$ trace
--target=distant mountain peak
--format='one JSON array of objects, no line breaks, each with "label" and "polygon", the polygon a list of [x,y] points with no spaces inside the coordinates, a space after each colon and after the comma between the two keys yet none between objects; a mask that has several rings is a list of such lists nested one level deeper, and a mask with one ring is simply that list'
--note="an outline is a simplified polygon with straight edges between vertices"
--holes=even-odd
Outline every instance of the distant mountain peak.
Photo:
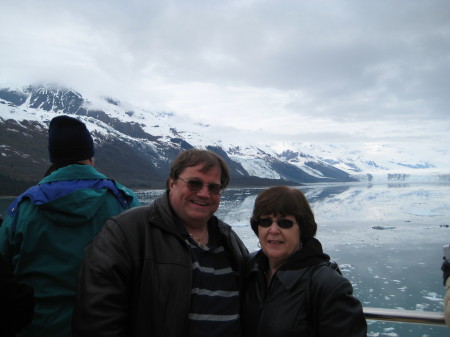
[{"label": "distant mountain peak", "polygon": [[[375,159],[360,151],[331,144],[327,146],[303,143],[293,143],[263,144],[241,139],[234,130],[207,124],[170,112],[145,110],[131,104],[109,96],[99,97],[84,97],[78,91],[48,83],[20,88],[0,88],[0,128],[3,147],[0,151],[0,166],[6,178],[13,182],[37,180],[39,175],[32,172],[42,172],[48,164],[46,150],[46,133],[48,121],[59,113],[76,116],[84,121],[95,137],[98,167],[104,172],[132,186],[160,187],[164,185],[169,163],[181,151],[192,147],[209,148],[224,157],[230,166],[235,183],[240,185],[295,184],[323,182],[345,182],[372,179],[378,174],[384,175],[386,179],[404,178],[400,171],[406,169],[418,171],[435,167],[430,163],[418,163],[411,160],[394,160],[387,158],[380,161],[380,155]],[[27,132],[35,141],[27,142],[19,134],[25,130],[20,125],[27,125]],[[26,174],[16,166],[27,167]],[[30,161],[22,161],[26,157],[34,159]],[[401,156],[407,158],[403,152]]]}]

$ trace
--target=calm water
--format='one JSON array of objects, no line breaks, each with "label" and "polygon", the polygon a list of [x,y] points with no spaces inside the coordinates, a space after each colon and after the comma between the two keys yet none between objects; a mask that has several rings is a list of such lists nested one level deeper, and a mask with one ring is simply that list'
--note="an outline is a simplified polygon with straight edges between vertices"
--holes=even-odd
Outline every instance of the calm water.
[{"label": "calm water", "polygon": [[[440,267],[442,260],[442,245],[450,243],[450,184],[410,184],[372,185],[358,184],[320,185],[308,185],[301,188],[310,202],[315,214],[319,228],[317,238],[322,242],[325,252],[340,264],[342,272],[353,284],[356,295],[366,307],[394,308],[442,312],[444,290]],[[257,240],[248,223],[256,195],[262,190],[258,189],[229,189],[224,192],[219,210],[216,215],[231,225],[251,251],[257,249]],[[450,331],[445,327],[387,322],[368,321],[368,336],[435,337],[450,337]],[[149,203],[164,192],[160,190],[137,192],[142,204]],[[0,213],[4,215],[11,198],[0,198]]]}]

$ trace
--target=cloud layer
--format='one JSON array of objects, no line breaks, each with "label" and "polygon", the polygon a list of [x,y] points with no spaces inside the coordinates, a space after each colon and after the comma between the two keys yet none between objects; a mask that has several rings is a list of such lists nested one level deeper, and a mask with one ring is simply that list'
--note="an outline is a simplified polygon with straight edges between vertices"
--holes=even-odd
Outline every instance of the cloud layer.
[{"label": "cloud layer", "polygon": [[75,87],[81,92],[111,95],[152,110],[169,110],[182,114],[188,114],[207,123],[228,125],[243,129],[264,131],[268,138],[300,141],[363,143],[427,144],[431,147],[449,148],[450,108],[450,2],[443,0],[360,1],[356,0],[328,1],[264,0],[212,1],[206,0],[174,1],[113,0],[81,1],[29,0],[0,3],[0,84],[52,81]]}]

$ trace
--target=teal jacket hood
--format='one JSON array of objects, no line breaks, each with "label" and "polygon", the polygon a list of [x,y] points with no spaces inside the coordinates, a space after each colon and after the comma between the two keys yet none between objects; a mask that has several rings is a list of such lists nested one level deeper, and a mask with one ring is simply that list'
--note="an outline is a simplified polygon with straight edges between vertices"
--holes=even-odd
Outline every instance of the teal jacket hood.
[{"label": "teal jacket hood", "polygon": [[57,170],[40,181],[38,185],[31,187],[14,200],[8,210],[8,215],[14,217],[20,205],[24,200],[28,200],[43,212],[39,213],[51,221],[63,226],[76,226],[89,221],[96,216],[97,212],[103,205],[108,197],[108,193],[112,193],[116,197],[117,203],[117,211],[119,212],[131,206],[137,205],[133,192],[114,181],[109,179],[104,175],[91,166],[74,164]]}]

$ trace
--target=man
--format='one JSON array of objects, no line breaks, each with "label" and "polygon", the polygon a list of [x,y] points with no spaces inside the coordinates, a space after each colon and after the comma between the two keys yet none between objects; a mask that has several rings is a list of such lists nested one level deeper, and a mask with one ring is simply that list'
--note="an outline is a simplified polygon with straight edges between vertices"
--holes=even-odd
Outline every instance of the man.
[{"label": "man", "polygon": [[34,289],[35,299],[35,309],[33,321],[21,331],[20,336],[71,336],[71,319],[76,289],[76,282],[85,247],[100,229],[106,219],[139,204],[133,192],[108,178],[94,169],[94,144],[91,136],[84,123],[74,118],[64,115],[53,118],[50,122],[48,144],[50,160],[53,164],[49,169],[45,178],[18,197],[11,205],[0,231],[0,253],[13,265],[15,278]]},{"label": "man", "polygon": [[239,305],[239,287],[241,266],[247,249],[231,228],[213,215],[219,205],[221,192],[229,184],[229,175],[226,163],[214,153],[206,150],[192,149],[180,154],[172,163],[168,180],[166,193],[149,206],[135,208],[109,220],[86,251],[80,275],[73,324],[74,336],[153,336],[175,337],[198,336],[240,336]]}]

